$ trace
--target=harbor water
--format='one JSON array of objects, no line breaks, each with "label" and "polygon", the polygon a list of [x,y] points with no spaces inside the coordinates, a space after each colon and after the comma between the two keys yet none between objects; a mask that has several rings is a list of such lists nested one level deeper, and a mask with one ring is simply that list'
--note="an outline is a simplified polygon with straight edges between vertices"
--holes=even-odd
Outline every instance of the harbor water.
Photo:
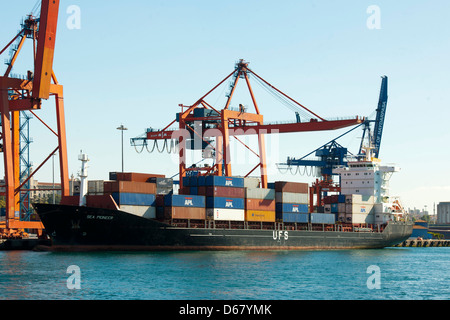
[{"label": "harbor water", "polygon": [[450,298],[450,247],[414,248],[410,247],[361,250],[318,251],[242,251],[142,252],[59,253],[24,251],[0,252],[0,300],[195,300],[379,300],[446,300]]}]

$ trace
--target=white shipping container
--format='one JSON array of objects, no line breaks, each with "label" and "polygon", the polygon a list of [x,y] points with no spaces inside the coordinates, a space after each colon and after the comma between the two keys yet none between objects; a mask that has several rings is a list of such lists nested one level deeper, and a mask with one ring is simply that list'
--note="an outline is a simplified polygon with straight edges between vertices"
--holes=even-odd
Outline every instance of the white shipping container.
[{"label": "white shipping container", "polygon": [[376,215],[372,214],[354,213],[352,214],[346,214],[346,218],[347,222],[350,222],[354,224],[366,224],[364,223],[370,224],[374,224],[375,222],[375,216]]},{"label": "white shipping container", "polygon": [[261,179],[257,178],[247,177],[249,178],[244,178],[244,186],[245,188],[249,188],[253,189],[255,188],[259,188],[260,184],[260,180]]},{"label": "white shipping container", "polygon": [[346,195],[346,201],[344,201],[348,204],[374,204],[374,200],[375,200],[374,196],[370,196],[358,194],[349,194],[351,195]]},{"label": "white shipping container", "polygon": [[325,204],[324,207],[324,213],[331,213],[331,204]]},{"label": "white shipping container", "polygon": [[249,199],[262,199],[271,200],[275,199],[275,190],[273,189],[253,188],[246,188],[246,198]]},{"label": "white shipping container", "polygon": [[374,212],[374,205],[372,204],[348,204],[347,202],[345,211],[347,214],[360,213],[369,214]]},{"label": "white shipping container", "polygon": [[146,206],[126,205],[122,205],[118,208],[122,211],[142,217],[151,219],[156,218],[156,207],[150,206]]},{"label": "white shipping container", "polygon": [[206,216],[211,219],[215,220],[236,221],[244,221],[245,219],[245,210],[243,209],[234,209],[212,208],[207,208],[206,211]]},{"label": "white shipping container", "polygon": [[308,204],[308,194],[304,193],[298,193],[280,192],[276,192],[275,197],[277,203],[289,203],[304,204]]}]

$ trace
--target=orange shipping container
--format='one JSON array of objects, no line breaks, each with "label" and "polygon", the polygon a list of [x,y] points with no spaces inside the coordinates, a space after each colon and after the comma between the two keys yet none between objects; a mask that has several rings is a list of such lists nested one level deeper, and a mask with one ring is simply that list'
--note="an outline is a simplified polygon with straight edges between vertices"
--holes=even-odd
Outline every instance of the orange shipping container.
[{"label": "orange shipping container", "polygon": [[305,193],[305,194],[309,192],[309,187],[307,183],[286,182],[284,181],[276,181],[275,184],[275,191],[278,192],[300,193]]},{"label": "orange shipping container", "polygon": [[131,193],[156,194],[156,184],[154,183],[139,182],[125,181],[104,181],[104,193],[114,193],[116,192]]},{"label": "orange shipping container", "polygon": [[271,222],[275,222],[275,211],[252,210],[251,210],[246,210],[245,213],[245,220],[248,221],[254,221]]},{"label": "orange shipping container", "polygon": [[188,219],[205,220],[206,218],[206,210],[205,208],[193,207],[165,207],[164,210],[164,215],[166,219]]},{"label": "orange shipping container", "polygon": [[247,210],[255,210],[270,211],[274,211],[275,213],[276,203],[274,199],[246,199],[245,208]]}]

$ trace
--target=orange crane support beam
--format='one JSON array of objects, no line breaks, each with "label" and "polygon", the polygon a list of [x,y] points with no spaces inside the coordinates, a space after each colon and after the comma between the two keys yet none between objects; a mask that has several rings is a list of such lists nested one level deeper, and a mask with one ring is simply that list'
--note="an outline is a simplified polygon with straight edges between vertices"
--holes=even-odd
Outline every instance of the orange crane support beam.
[{"label": "orange crane support beam", "polygon": [[39,23],[38,45],[37,46],[34,77],[33,84],[33,92],[32,97],[35,99],[48,99],[50,94],[50,86],[53,69],[53,63],[58,17],[59,6],[60,0],[43,1],[41,7],[41,13]]}]

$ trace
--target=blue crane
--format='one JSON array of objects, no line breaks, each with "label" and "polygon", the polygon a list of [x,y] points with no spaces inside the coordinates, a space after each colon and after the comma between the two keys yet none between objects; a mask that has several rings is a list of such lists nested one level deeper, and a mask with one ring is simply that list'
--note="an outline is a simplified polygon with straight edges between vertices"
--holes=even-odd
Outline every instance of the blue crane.
[{"label": "blue crane", "polygon": [[[347,156],[352,154],[346,149],[335,141],[361,126],[364,126],[364,130],[358,155],[363,155],[364,138],[367,136],[373,149],[373,155],[377,158],[379,154],[386,110],[388,96],[387,92],[388,80],[387,76],[382,76],[382,81],[377,109],[376,110],[376,116],[375,120],[369,120],[367,119],[362,123],[349,130],[338,137],[330,141],[324,145],[311,152],[299,159],[288,157],[286,163],[279,164],[278,166],[307,166],[320,168],[321,175],[329,178],[332,174],[332,168],[337,165],[347,165]],[[320,159],[316,160],[311,160],[305,158],[313,154]],[[371,133],[370,123],[374,123],[373,136]]]},{"label": "blue crane", "polygon": [[[376,111],[376,116],[375,120],[368,120],[365,122],[365,126],[359,152],[361,155],[363,151],[363,145],[365,136],[367,132],[370,145],[373,149],[373,156],[378,159],[380,150],[382,136],[386,111],[388,96],[388,78],[383,75],[382,80],[378,105]],[[374,122],[373,136],[371,133],[370,130],[370,123]]]}]

